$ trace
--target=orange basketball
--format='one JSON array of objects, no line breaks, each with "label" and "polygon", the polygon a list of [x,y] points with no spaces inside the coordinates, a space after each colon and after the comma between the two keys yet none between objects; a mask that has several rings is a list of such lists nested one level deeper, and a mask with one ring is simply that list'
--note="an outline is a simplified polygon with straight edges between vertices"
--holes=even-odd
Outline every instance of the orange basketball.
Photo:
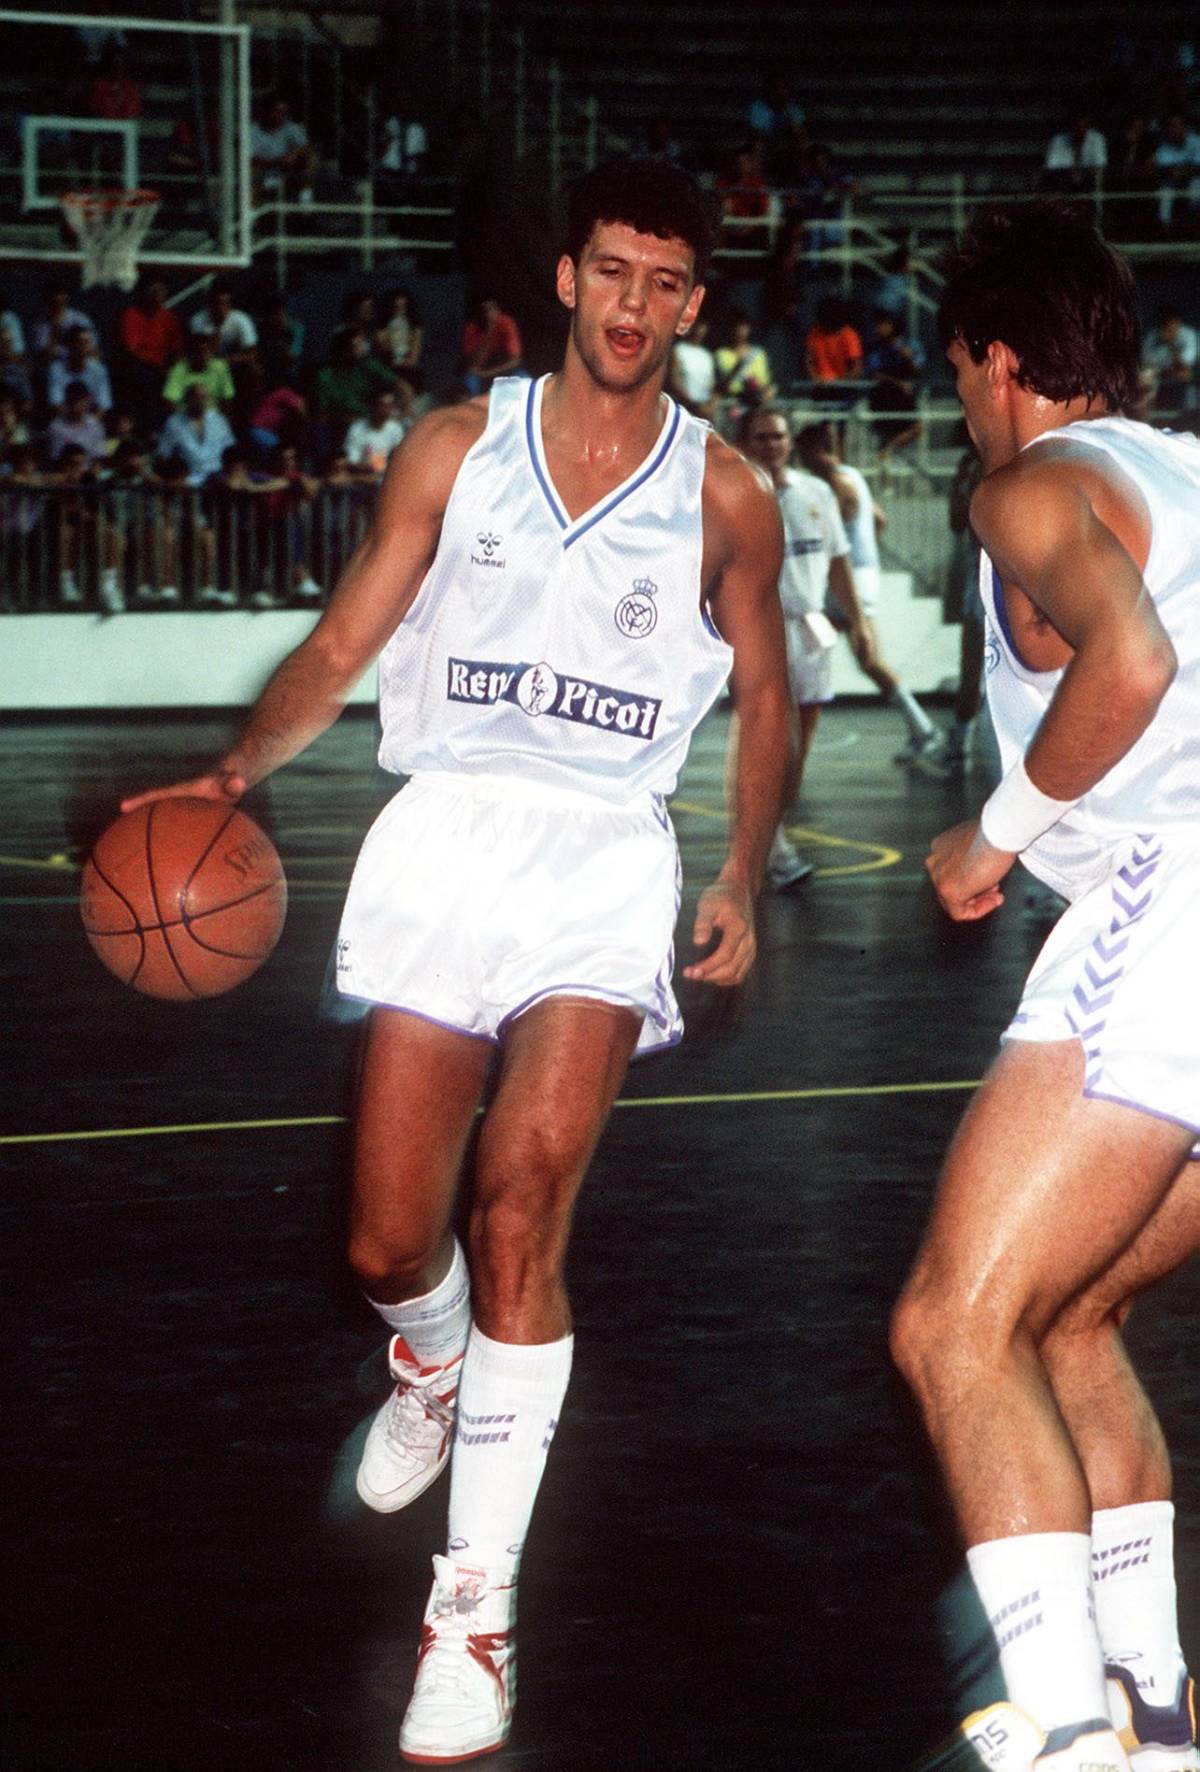
[{"label": "orange basketball", "polygon": [[279,857],[270,839],[248,815],[232,806],[199,798],[183,797],[155,800],[118,818],[99,838],[82,873],[81,912],[88,941],[115,977],[143,993],[162,999],[187,1000],[221,994],[253,975],[279,940],[286,914],[287,888]]}]

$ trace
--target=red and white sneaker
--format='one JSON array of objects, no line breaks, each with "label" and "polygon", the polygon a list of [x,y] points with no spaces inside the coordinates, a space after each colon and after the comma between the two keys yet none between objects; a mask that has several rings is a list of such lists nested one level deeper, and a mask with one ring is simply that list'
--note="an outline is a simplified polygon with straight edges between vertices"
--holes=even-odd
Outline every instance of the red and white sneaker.
[{"label": "red and white sneaker", "polygon": [[515,1700],[516,1668],[514,1636],[516,1583],[512,1568],[493,1569],[457,1563],[446,1557],[434,1556],[435,1579],[423,1622],[414,1691],[398,1737],[401,1759],[420,1765],[452,1764],[495,1752],[507,1741]]},{"label": "red and white sneaker", "polygon": [[462,1363],[461,1354],[446,1365],[422,1368],[401,1336],[396,1335],[389,1345],[389,1367],[398,1384],[370,1425],[355,1481],[360,1499],[377,1511],[389,1513],[407,1506],[430,1486],[448,1463],[453,1443],[458,1382]]}]

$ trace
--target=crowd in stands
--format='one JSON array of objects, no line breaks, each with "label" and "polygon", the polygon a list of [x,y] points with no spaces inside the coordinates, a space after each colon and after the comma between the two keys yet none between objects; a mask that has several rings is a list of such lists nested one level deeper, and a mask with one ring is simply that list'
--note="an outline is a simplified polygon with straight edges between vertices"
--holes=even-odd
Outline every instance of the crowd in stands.
[{"label": "crowd in stands", "polygon": [[[304,327],[279,294],[244,300],[220,277],[186,319],[169,304],[167,282],[153,270],[145,275],[105,339],[63,279],[47,290],[38,313],[22,314],[0,293],[0,594],[7,608],[203,606],[267,607],[318,600],[365,531],[374,490],[415,416],[434,401],[426,381],[422,319],[409,290],[396,287],[382,303],[366,292],[346,295],[338,328],[320,362],[306,354]],[[522,343],[515,323],[490,296],[482,298],[465,323],[454,383],[437,391],[442,399],[464,398],[521,365]]]}]

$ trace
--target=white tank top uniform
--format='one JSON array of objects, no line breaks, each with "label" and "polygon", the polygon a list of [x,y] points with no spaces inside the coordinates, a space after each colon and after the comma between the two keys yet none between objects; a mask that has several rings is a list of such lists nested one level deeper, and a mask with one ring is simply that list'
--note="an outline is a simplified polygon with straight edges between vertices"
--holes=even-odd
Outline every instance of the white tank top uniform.
[{"label": "white tank top uniform", "polygon": [[[1030,872],[1070,901],[1032,969],[1022,1004],[1004,1038],[1081,1041],[1085,1057],[1085,1094],[1134,1106],[1200,1132],[1200,441],[1115,417],[1084,421],[1055,430],[1048,439],[1087,445],[1103,453],[1137,487],[1150,513],[1152,540],[1143,580],[1178,656],[1178,672],[1147,731],[1104,777],[1021,855]],[[1035,672],[1025,667],[1013,638],[998,577],[986,554],[981,557],[980,591],[987,622],[985,665],[989,706],[1005,772],[1025,755],[1061,678],[1061,671]]]},{"label": "white tank top uniform", "polygon": [[830,559],[848,555],[851,549],[833,490],[823,480],[806,472],[788,468],[784,485],[776,490],[784,532],[784,554],[779,587],[785,622],[790,678],[794,699],[801,706],[827,702],[832,699],[832,651],[838,636],[825,611]]},{"label": "white tank top uniform", "polygon": [[683,1028],[669,983],[679,894],[678,853],[665,808],[695,729],[726,683],[733,655],[701,608],[701,492],[709,427],[664,397],[665,418],[651,453],[620,487],[572,521],[549,477],[540,431],[544,380],[504,378],[492,390],[486,429],[464,458],[451,493],[435,558],[410,609],[380,658],[381,765],[412,778],[369,831],[351,885],[338,943],[338,989],[345,995],[408,1010],[451,1028],[495,1040],[514,1017],[549,995],[582,995],[632,1007],[644,1016],[638,1052],[677,1042]]}]

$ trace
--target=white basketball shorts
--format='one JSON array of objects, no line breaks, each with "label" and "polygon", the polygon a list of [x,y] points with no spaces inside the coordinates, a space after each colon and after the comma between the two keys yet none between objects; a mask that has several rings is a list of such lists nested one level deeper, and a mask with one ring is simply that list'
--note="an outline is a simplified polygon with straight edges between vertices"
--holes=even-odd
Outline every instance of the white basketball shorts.
[{"label": "white basketball shorts", "polygon": [[679,1042],[683,1026],[671,985],[674,931],[680,892],[679,850],[661,797],[645,793],[625,808],[585,793],[500,777],[431,772],[415,776],[387,805],[366,836],[352,878],[337,941],[337,984],[340,995],[402,1010],[468,1035],[498,1041],[508,1023],[546,997],[584,997],[629,1007],[644,1018],[636,1052],[643,1055]]},{"label": "white basketball shorts", "polygon": [[1121,1103],[1176,1122],[1200,1135],[1200,847],[1174,845],[1172,838],[1148,835],[1126,840],[1107,874],[1069,906],[1048,938],[1032,969],[1021,1005],[1002,1038],[1037,1041],[1079,1038],[1085,1054],[1085,1096]]},{"label": "white basketball shorts", "polygon": [[818,644],[809,630],[804,617],[785,615],[785,628],[788,658],[789,680],[794,700],[799,707],[825,703],[833,699],[832,647]]}]

